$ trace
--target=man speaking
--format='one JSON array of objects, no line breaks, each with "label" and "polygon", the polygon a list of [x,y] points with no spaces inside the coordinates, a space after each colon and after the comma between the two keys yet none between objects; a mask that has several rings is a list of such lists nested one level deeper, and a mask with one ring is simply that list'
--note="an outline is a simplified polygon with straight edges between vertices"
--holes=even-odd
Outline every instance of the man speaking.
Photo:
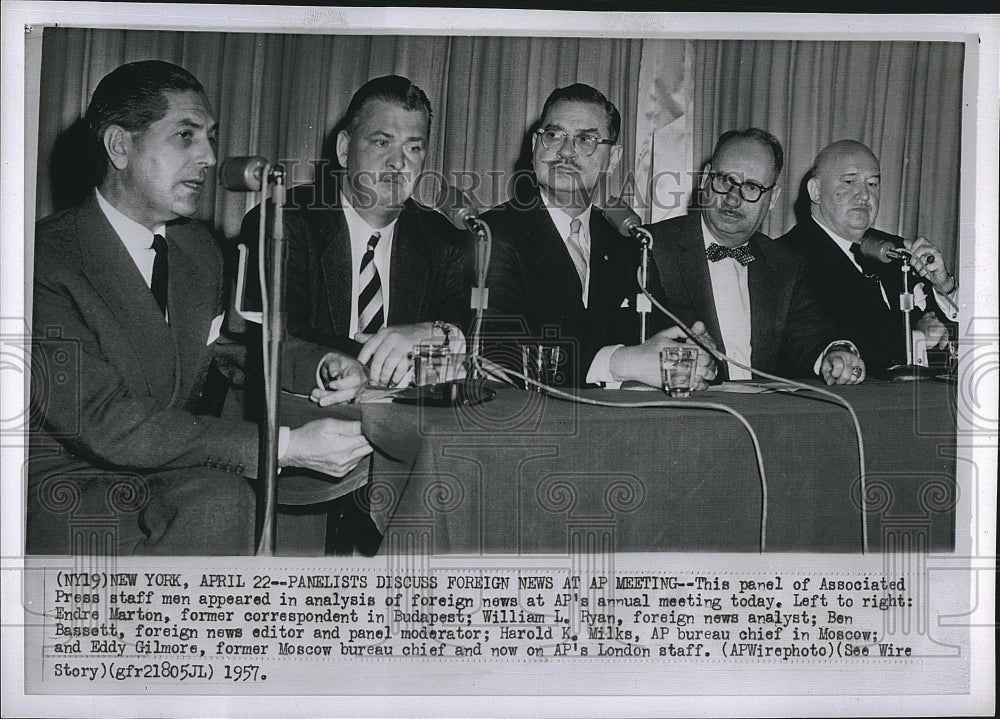
[{"label": "man speaking", "polygon": [[[223,263],[215,240],[206,228],[193,219],[203,187],[214,178],[216,122],[200,82],[183,68],[161,61],[142,61],[121,66],[102,79],[94,93],[85,117],[99,162],[95,188],[82,203],[41,221],[36,225],[34,278],[32,407],[41,427],[31,438],[28,480],[26,552],[36,554],[251,554],[254,547],[255,495],[247,478],[257,478],[260,435],[257,424],[196,413],[211,364],[230,369],[240,365],[246,350],[223,337]],[[326,418],[280,434],[279,463],[342,477],[372,451],[356,423]],[[366,377],[353,359],[299,342],[286,350],[283,384],[326,402],[352,398]]]}]

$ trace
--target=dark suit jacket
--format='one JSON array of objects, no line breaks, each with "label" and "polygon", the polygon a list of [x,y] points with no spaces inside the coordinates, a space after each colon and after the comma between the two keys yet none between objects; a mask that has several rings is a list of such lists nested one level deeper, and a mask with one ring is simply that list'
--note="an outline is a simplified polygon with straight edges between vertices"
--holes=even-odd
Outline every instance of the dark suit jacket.
[{"label": "dark suit jacket", "polygon": [[[360,263],[361,257],[352,258],[349,232],[340,201],[338,176],[334,175],[317,184],[295,187],[289,194],[284,218],[287,245],[286,296],[287,328],[290,335],[357,355],[361,346],[349,337],[351,298],[351,275],[354,263]],[[386,325],[394,325],[439,320],[457,325],[467,332],[470,315],[471,266],[468,251],[471,241],[468,235],[456,229],[441,215],[418,205],[410,198],[405,202],[395,228],[390,259],[389,298]],[[251,247],[257,245],[259,206],[247,215],[242,225],[241,240]]]},{"label": "dark suit jacket", "polygon": [[[590,227],[591,246],[588,306],[583,306],[581,282],[565,244],[536,190],[520,202],[509,201],[482,216],[492,230],[493,249],[488,278],[490,317],[484,330],[494,345],[488,354],[491,358],[520,371],[519,350],[513,352],[518,342],[534,337],[536,342],[552,333],[569,352],[561,383],[565,386],[582,386],[594,357],[603,346],[614,344],[637,345],[639,338],[639,316],[635,309],[639,248],[635,240],[620,236],[596,206],[591,212]],[[661,325],[655,313],[650,315],[651,333]],[[509,338],[507,348],[499,347],[505,336]]]},{"label": "dark suit jacket", "polygon": [[[92,195],[81,204],[41,221],[36,225],[33,326],[33,405],[40,431],[33,433],[29,483],[58,472],[89,471],[130,471],[140,473],[187,467],[212,467],[254,477],[257,471],[259,441],[257,424],[194,414],[212,361],[228,366],[242,362],[243,348],[223,338],[207,345],[213,320],[224,312],[222,258],[214,238],[201,224],[191,221],[173,222],[166,232],[170,262],[168,297],[170,325],[164,319],[137,267]],[[323,351],[317,348],[285,353],[283,384],[301,391],[314,385],[315,367]]]},{"label": "dark suit jacket", "polygon": [[[891,307],[887,306],[876,283],[864,276],[820,226],[811,219],[796,226],[778,241],[797,251],[804,261],[808,278],[823,311],[835,324],[841,336],[854,342],[872,372],[905,361],[906,354],[903,312],[898,309],[898,298],[902,288],[900,260],[887,264],[875,261],[863,263],[868,275],[877,274]],[[902,247],[902,238],[872,229],[867,233],[882,239],[887,239]],[[911,272],[910,276],[911,288],[923,279]],[[922,313],[918,309],[910,315],[914,324]],[[929,303],[933,304],[932,291],[925,286]]]},{"label": "dark suit jacket", "polygon": [[[826,345],[837,338],[829,321],[821,315],[818,305],[807,286],[803,262],[794,254],[758,231],[749,242],[749,247],[757,259],[748,265],[748,279],[751,308],[751,362],[755,368],[785,376],[814,377],[813,365]],[[697,320],[704,322],[709,333],[720,349],[726,351],[719,325],[699,213],[662,221],[649,226],[654,238],[652,251],[669,309],[688,325]],[[728,379],[728,367],[720,366],[720,377]]]}]

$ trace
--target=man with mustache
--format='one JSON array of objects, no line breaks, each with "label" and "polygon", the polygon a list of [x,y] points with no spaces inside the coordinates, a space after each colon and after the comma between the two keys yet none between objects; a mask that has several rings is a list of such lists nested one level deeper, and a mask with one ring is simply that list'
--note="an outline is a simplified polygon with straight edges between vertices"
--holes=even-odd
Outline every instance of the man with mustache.
[{"label": "man with mustache", "polygon": [[[427,95],[407,78],[392,75],[371,79],[353,95],[345,115],[333,131],[338,168],[318,176],[315,183],[292,188],[285,207],[285,235],[287,243],[286,292],[287,329],[290,335],[343,350],[368,366],[372,382],[396,388],[412,381],[410,354],[418,343],[447,343],[457,351],[462,349],[470,311],[471,271],[466,252],[469,239],[442,216],[417,204],[410,198],[425,161],[432,111]],[[381,539],[366,509],[365,490],[335,499],[327,523],[327,550],[337,554],[374,553]],[[257,243],[259,207],[245,217],[241,234],[247,244]]]},{"label": "man with mustache", "polygon": [[[957,281],[947,268],[940,250],[925,238],[907,240],[875,230],[872,226],[878,213],[880,196],[880,164],[869,148],[853,139],[831,143],[819,153],[808,176],[807,187],[811,204],[811,217],[797,225],[779,240],[800,253],[823,311],[837,324],[840,333],[855,343],[874,371],[905,362],[906,354],[903,313],[898,309],[902,282],[899,261],[888,264],[862,258],[858,245],[866,235],[889,241],[910,251],[912,267],[933,286],[933,294],[954,298],[957,293]],[[911,277],[911,290],[924,311],[916,310],[914,328],[926,333],[929,346],[946,346],[949,330],[935,312],[935,308],[951,321],[957,320],[957,314],[945,299],[926,302],[922,285],[912,287],[919,278]]]},{"label": "man with mustache", "polygon": [[[853,384],[864,380],[865,365],[854,346],[837,338],[832,324],[823,317],[807,285],[802,259],[758,231],[761,224],[780,196],[778,180],[783,163],[783,151],[777,139],[762,129],[725,132],[719,139],[701,178],[701,210],[651,225],[653,255],[669,306],[685,323],[700,317],[718,348],[743,365],[784,376],[820,376],[828,384]],[[726,362],[719,374],[728,380],[751,379],[752,373],[732,362]]]},{"label": "man with mustache", "polygon": [[[157,60],[125,64],[104,77],[94,92],[85,117],[96,162],[95,188],[83,203],[40,221],[36,226],[33,325],[32,407],[41,429],[32,432],[28,478],[26,552],[36,554],[250,554],[253,550],[256,499],[248,479],[258,477],[259,426],[203,413],[199,407],[213,363],[235,378],[247,350],[222,337],[224,302],[223,262],[215,238],[193,219],[203,187],[213,176],[217,126],[201,83],[183,68]],[[293,430],[281,429],[278,462],[342,477],[372,451],[357,423],[323,418]],[[363,369],[353,359],[302,343],[290,343],[285,354],[283,384],[325,403],[353,398],[364,379]]]},{"label": "man with mustache", "polygon": [[[532,138],[532,175],[526,192],[483,215],[495,238],[488,280],[490,317],[487,333],[493,341],[521,332],[520,341],[553,342],[567,351],[557,383],[569,387],[599,384],[612,387],[629,380],[660,387],[660,348],[684,341],[684,334],[676,327],[655,331],[665,325],[657,314],[651,315],[652,336],[639,345],[639,316],[635,309],[639,247],[634,241],[622,237],[593,203],[606,175],[618,167],[623,149],[618,143],[621,122],[618,110],[599,90],[581,83],[554,90],[544,103],[541,121]],[[716,373],[709,355],[700,351],[696,389],[704,389]],[[491,348],[490,357],[520,371],[520,359],[509,356],[510,341]]]}]

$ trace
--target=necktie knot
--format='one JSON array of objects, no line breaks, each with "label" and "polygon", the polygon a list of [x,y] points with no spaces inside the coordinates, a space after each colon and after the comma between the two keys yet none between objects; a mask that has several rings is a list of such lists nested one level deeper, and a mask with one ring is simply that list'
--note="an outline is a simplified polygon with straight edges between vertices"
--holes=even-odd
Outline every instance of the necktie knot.
[{"label": "necktie knot", "polygon": [[582,225],[582,221],[578,218],[573,218],[570,224],[570,236],[578,236],[580,232]]},{"label": "necktie knot", "polygon": [[381,238],[380,233],[377,232],[372,234],[368,241],[367,246],[367,250],[373,253],[377,245]]},{"label": "necktie knot", "polygon": [[745,244],[735,248],[726,247],[713,242],[709,246],[706,250],[706,255],[709,260],[713,262],[717,262],[728,257],[733,258],[742,265],[745,266],[757,259]]}]

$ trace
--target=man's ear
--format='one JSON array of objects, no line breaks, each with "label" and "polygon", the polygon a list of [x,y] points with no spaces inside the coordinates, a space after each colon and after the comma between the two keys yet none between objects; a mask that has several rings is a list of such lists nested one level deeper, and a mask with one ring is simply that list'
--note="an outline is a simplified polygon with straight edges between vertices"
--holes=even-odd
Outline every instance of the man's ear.
[{"label": "man's ear", "polygon": [[127,167],[128,159],[133,144],[131,133],[118,125],[111,125],[105,130],[102,141],[111,165],[118,170],[123,170]]},{"label": "man's ear", "polygon": [[781,187],[776,187],[771,190],[771,199],[769,205],[769,211],[772,210],[777,203],[780,197],[781,193]]},{"label": "man's ear", "polygon": [[709,180],[709,175],[712,169],[711,162],[705,164],[703,168],[701,176],[699,182],[699,188],[704,189],[707,187]]},{"label": "man's ear", "polygon": [[812,177],[807,182],[807,189],[811,202],[815,204],[819,204],[820,198],[820,182],[818,178]]},{"label": "man's ear", "polygon": [[338,134],[336,144],[336,151],[338,162],[342,168],[347,169],[348,150],[350,139],[350,135],[347,130],[341,130]]},{"label": "man's ear", "polygon": [[620,163],[623,152],[623,147],[619,144],[612,146],[609,158],[609,162],[607,172],[609,174],[614,172]]}]

